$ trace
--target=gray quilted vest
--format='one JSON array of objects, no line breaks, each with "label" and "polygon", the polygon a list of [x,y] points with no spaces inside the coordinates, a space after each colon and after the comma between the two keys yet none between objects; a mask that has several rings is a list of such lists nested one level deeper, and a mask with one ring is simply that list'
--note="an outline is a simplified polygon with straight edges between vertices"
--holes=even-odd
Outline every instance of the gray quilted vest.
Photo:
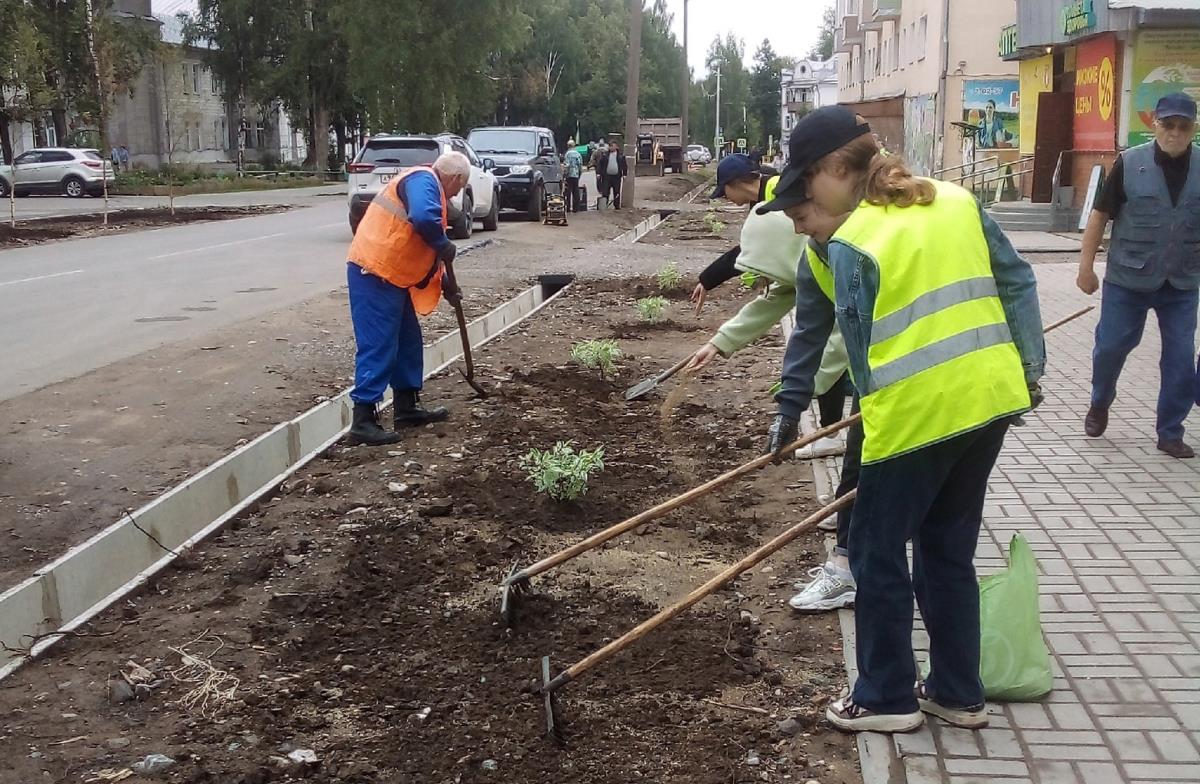
[{"label": "gray quilted vest", "polygon": [[1134,291],[1151,291],[1159,289],[1166,282],[1179,289],[1200,289],[1200,150],[1193,144],[1187,181],[1176,205],[1172,204],[1163,172],[1154,159],[1154,142],[1127,149],[1123,154],[1123,182],[1126,198],[1114,223],[1105,276],[1107,281]]}]

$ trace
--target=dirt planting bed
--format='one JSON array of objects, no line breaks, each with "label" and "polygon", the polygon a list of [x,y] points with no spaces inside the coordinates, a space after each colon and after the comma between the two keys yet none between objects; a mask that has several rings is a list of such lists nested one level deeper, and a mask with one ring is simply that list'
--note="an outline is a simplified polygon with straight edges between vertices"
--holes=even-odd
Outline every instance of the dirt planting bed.
[{"label": "dirt planting bed", "polygon": [[290,208],[284,206],[263,206],[232,208],[199,207],[195,208],[177,208],[174,214],[167,208],[117,210],[109,213],[107,226],[103,224],[102,208],[98,206],[96,214],[19,221],[14,229],[8,222],[0,223],[0,248],[35,245],[58,240],[73,239],[204,221],[215,221],[249,217],[283,211]]},{"label": "dirt planting bed", "polygon": [[[840,641],[833,616],[795,618],[783,604],[799,571],[815,562],[822,543],[813,534],[562,691],[569,736],[565,749],[547,740],[537,683],[540,656],[551,655],[555,673],[624,632],[813,508],[811,472],[803,463],[770,468],[537,579],[512,631],[499,622],[497,586],[513,562],[527,563],[756,456],[772,407],[767,391],[778,371],[781,344],[776,336],[698,379],[668,384],[643,400],[626,404],[620,392],[692,350],[751,294],[727,286],[696,321],[681,293],[673,294],[666,325],[640,326],[633,305],[654,283],[577,284],[540,314],[478,353],[478,372],[493,394],[477,401],[455,372],[431,380],[423,397],[451,407],[451,421],[415,431],[393,448],[334,447],[248,514],[91,625],[85,632],[16,674],[0,688],[0,782],[116,780],[134,761],[158,752],[177,761],[156,780],[245,784],[265,782],[688,782],[858,782],[852,739],[824,729],[818,717],[842,681]],[[605,449],[605,466],[578,502],[554,502],[537,495],[518,465],[520,455],[558,441]],[[608,379],[569,360],[572,344],[618,331],[624,357]]]}]

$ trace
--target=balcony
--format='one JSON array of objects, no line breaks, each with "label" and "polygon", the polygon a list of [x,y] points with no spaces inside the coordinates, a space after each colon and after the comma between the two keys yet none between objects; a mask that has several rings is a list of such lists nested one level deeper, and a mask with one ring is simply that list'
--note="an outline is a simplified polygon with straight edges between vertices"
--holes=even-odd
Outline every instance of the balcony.
[{"label": "balcony", "polygon": [[883,23],[888,21],[899,22],[901,14],[901,0],[865,0],[866,4],[864,11],[863,29],[878,30],[883,28]]},{"label": "balcony", "polygon": [[802,116],[814,110],[815,107],[812,101],[791,101],[786,104],[787,111],[791,114]]},{"label": "balcony", "polygon": [[862,45],[865,39],[865,34],[860,24],[860,18],[856,15],[847,15],[842,18],[841,23],[834,31],[834,53],[849,53],[854,46]]}]

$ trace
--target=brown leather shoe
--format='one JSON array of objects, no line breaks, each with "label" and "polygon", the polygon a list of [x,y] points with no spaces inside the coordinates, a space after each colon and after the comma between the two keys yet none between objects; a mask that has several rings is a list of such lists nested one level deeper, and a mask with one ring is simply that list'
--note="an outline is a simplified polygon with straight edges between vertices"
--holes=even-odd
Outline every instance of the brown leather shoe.
[{"label": "brown leather shoe", "polygon": [[1169,441],[1158,441],[1157,449],[1172,457],[1179,459],[1188,459],[1196,457],[1194,449],[1182,440],[1171,440]]},{"label": "brown leather shoe", "polygon": [[1106,430],[1108,424],[1109,412],[1107,408],[1103,408],[1093,405],[1088,410],[1084,423],[1086,435],[1093,438],[1100,437]]}]

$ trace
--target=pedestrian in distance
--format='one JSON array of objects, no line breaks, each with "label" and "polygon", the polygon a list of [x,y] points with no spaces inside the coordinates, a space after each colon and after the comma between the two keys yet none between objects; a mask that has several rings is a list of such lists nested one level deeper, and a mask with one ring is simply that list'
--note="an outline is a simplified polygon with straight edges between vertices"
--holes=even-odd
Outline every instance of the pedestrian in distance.
[{"label": "pedestrian in distance", "polygon": [[[832,106],[809,113],[791,131],[789,164],[778,183],[775,199],[758,211],[781,211],[796,220],[809,208],[844,219],[831,236],[824,261],[812,253],[797,271],[796,324],[786,350],[777,414],[768,432],[767,452],[777,455],[797,437],[799,416],[809,404],[823,351],[835,323],[842,329],[863,418],[862,464],[849,532],[849,562],[857,586],[855,618],[858,678],[849,694],[831,703],[826,714],[831,724],[845,731],[911,732],[923,723],[926,712],[965,729],[986,727],[988,719],[980,673],[979,591],[973,561],[989,477],[1012,419],[1038,405],[1045,356],[1034,272],[968,191],[951,184],[915,177],[897,156],[883,156],[869,128],[843,107]],[[930,638],[930,673],[919,683],[912,648],[914,593]],[[912,540],[914,565],[910,574],[905,545]]]},{"label": "pedestrian in distance", "polygon": [[579,183],[583,168],[582,156],[576,148],[574,138],[568,140],[566,152],[564,158],[565,193],[566,209],[573,212],[579,212]]},{"label": "pedestrian in distance", "polygon": [[[423,341],[418,317],[431,314],[443,296],[451,302],[461,299],[461,294],[444,273],[456,256],[456,247],[446,235],[449,201],[467,185],[471,164],[465,155],[450,151],[438,157],[432,166],[414,166],[391,180],[370,202],[349,249],[347,271],[351,316],[356,341],[355,380],[350,396],[354,404],[350,439],[352,443],[375,446],[399,442],[403,428],[443,421],[450,415],[444,407],[424,408],[418,396],[423,385]],[[393,387],[394,415],[392,432],[378,423],[377,408],[389,386]]]},{"label": "pedestrian in distance", "polygon": [[590,165],[595,174],[596,180],[596,188],[597,200],[604,195],[604,176],[601,166],[601,161],[604,155],[607,151],[607,142],[602,136],[599,141],[595,146],[591,154]]},{"label": "pedestrian in distance", "polygon": [[1184,92],[1163,96],[1155,106],[1154,141],[1127,149],[1119,155],[1090,216],[1082,241],[1077,286],[1087,295],[1102,289],[1093,265],[1108,222],[1114,221],[1101,295],[1101,312],[1095,334],[1091,402],[1084,421],[1085,435],[1095,438],[1104,435],[1125,359],[1140,342],[1149,310],[1156,311],[1162,342],[1160,361],[1161,381],[1156,413],[1157,449],[1174,458],[1193,458],[1196,452],[1184,440],[1184,420],[1198,398],[1195,337],[1200,291],[1200,151],[1192,142],[1197,129],[1197,103]]},{"label": "pedestrian in distance", "polygon": [[622,181],[628,172],[626,157],[618,144],[612,144],[601,157],[600,168],[604,177],[604,196],[615,209],[621,209],[621,193]]},{"label": "pedestrian in distance", "polygon": [[114,171],[120,171],[121,167],[120,154],[119,147],[113,146],[110,151],[110,159],[114,169]]},{"label": "pedestrian in distance", "polygon": [[130,153],[128,147],[125,145],[121,145],[119,149],[119,156],[122,170],[127,172],[130,171]]}]

